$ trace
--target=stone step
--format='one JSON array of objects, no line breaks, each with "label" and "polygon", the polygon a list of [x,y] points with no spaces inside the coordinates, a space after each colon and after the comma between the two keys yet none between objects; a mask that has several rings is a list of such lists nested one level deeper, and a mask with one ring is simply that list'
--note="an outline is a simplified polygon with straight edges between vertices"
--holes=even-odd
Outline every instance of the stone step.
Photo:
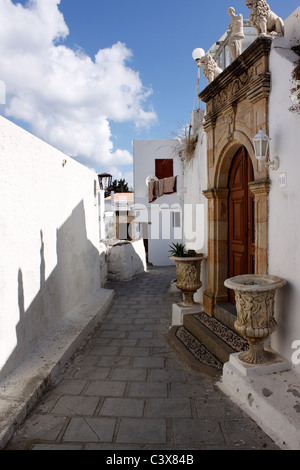
[{"label": "stone step", "polygon": [[184,317],[183,324],[207,349],[223,363],[228,362],[230,354],[232,354],[244,350],[248,348],[248,343],[236,332],[216,318],[214,317],[210,317],[203,312],[198,314],[186,315]]},{"label": "stone step", "polygon": [[215,305],[214,312],[214,317],[216,318],[228,327],[234,330],[234,324],[237,319],[236,307],[231,304],[227,303],[223,303]]},{"label": "stone step", "polygon": [[[202,313],[198,315],[185,315],[184,318],[183,323],[186,329],[190,331],[210,352],[220,360],[222,364],[228,361],[231,353],[236,352],[225,342],[218,336],[215,333],[211,328],[209,328],[201,321],[202,317],[206,318],[206,315]],[[216,319],[213,326],[217,327],[221,323]],[[227,333],[228,328],[225,326]]]},{"label": "stone step", "polygon": [[210,317],[203,312],[194,314],[185,314],[183,318],[183,325],[175,325],[169,330],[168,339],[169,343],[180,356],[183,361],[193,369],[216,377],[222,373],[223,364],[229,361],[229,355],[243,350],[248,349],[248,343],[232,329],[218,319]]},{"label": "stone step", "polygon": [[167,335],[168,342],[172,348],[178,355],[185,365],[189,366],[192,370],[214,377],[219,377],[221,376],[223,364],[189,331],[182,325],[176,325],[171,327]]}]

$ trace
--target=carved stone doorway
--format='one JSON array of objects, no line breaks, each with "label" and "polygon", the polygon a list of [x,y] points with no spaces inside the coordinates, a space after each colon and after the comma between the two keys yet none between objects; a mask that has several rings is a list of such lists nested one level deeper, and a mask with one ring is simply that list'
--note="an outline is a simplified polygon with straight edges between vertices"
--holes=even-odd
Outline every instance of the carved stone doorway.
[{"label": "carved stone doorway", "polygon": [[[255,236],[254,197],[249,188],[249,183],[253,182],[254,173],[251,160],[245,147],[242,146],[234,156],[230,170],[228,187],[229,191],[228,218],[228,275],[231,277],[246,274],[255,274]],[[229,300],[235,306],[235,298],[233,290],[229,290]]]},{"label": "carved stone doorway", "polygon": [[[269,97],[271,82],[269,66],[269,55],[272,45],[272,39],[265,37],[259,37],[211,83],[201,92],[200,98],[206,105],[206,112],[203,127],[207,135],[207,188],[202,192],[207,199],[207,285],[203,297],[203,309],[208,315],[214,316],[216,306],[229,302],[229,293],[223,282],[229,277],[229,176],[232,163],[237,152],[243,147],[252,162],[253,177],[249,172],[245,180],[248,199],[247,213],[251,221],[252,227],[247,226],[247,234],[252,235],[252,243],[247,243],[247,272],[254,271],[255,274],[268,274],[268,196],[270,188],[268,169],[259,167],[255,157],[252,139],[261,127],[265,134],[269,134]],[[255,252],[250,250],[255,247]]]}]

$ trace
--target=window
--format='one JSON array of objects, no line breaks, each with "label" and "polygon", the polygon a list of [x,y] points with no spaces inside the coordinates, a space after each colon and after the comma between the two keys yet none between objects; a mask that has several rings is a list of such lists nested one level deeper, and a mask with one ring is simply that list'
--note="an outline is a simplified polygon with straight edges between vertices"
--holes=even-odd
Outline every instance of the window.
[{"label": "window", "polygon": [[172,212],[173,220],[173,228],[180,228],[181,226],[181,212],[177,211],[176,212]]},{"label": "window", "polygon": [[173,177],[173,159],[156,159],[155,162],[155,176],[159,179]]}]

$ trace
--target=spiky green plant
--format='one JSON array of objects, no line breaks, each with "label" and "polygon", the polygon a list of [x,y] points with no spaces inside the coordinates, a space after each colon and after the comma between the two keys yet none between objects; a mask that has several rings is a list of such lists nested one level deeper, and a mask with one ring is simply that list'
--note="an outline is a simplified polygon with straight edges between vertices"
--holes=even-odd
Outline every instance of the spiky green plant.
[{"label": "spiky green plant", "polygon": [[181,257],[182,257],[186,256],[187,252],[186,251],[185,244],[181,243],[173,243],[168,247],[170,247],[169,254],[170,252],[170,256]]}]

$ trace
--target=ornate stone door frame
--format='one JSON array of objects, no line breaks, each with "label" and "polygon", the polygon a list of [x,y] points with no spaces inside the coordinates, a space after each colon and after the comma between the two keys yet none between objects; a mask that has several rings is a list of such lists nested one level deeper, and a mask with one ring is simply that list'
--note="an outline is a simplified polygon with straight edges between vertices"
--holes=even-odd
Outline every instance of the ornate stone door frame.
[{"label": "ornate stone door frame", "polygon": [[268,100],[270,89],[270,78],[268,61],[272,40],[268,38],[259,37],[255,42],[202,92],[200,97],[206,104],[206,112],[204,128],[207,134],[207,147],[208,185],[207,190],[203,191],[208,203],[208,243],[207,288],[203,297],[203,305],[205,313],[214,316],[214,306],[218,303],[228,302],[228,290],[223,284],[228,275],[228,178],[233,157],[241,146],[245,147],[253,164],[254,172],[254,181],[248,185],[254,196],[255,214],[255,274],[264,274],[268,272],[268,204],[269,182],[267,169],[260,170],[256,161],[251,140],[260,127],[268,134]]},{"label": "ornate stone door frame", "polygon": [[[220,166],[219,177],[216,182],[215,188],[203,191],[208,203],[208,219],[207,221],[208,233],[207,289],[204,294],[203,303],[205,312],[210,315],[213,315],[215,304],[228,302],[228,291],[224,284],[225,279],[228,277],[228,205],[229,191],[228,187],[222,187],[224,182],[228,182],[229,172],[232,160],[236,152],[241,146],[241,142],[236,142],[232,141],[230,147],[224,152],[224,156],[219,159]],[[249,188],[254,196],[255,214],[255,274],[266,274],[268,270],[268,241],[267,237],[268,229],[268,197],[270,186],[269,178],[264,178],[255,180],[249,184]],[[248,153],[252,155],[252,161],[257,167],[252,148],[248,147]]]}]

